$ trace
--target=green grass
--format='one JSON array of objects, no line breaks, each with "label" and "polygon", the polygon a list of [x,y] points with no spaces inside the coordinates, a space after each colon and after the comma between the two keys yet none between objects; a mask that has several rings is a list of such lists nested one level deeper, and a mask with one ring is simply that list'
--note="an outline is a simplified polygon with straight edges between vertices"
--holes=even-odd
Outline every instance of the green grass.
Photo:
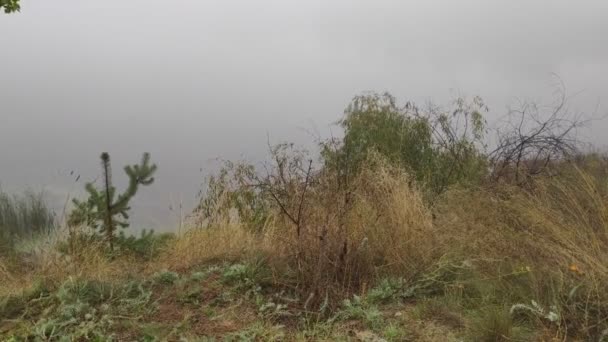
[{"label": "green grass", "polygon": [[381,306],[369,304],[364,298],[356,297],[346,300],[337,312],[327,319],[319,316],[313,321],[307,320],[305,313],[294,307],[296,297],[265,285],[264,266],[237,263],[211,267],[188,274],[180,274],[169,271],[161,271],[144,278],[109,282],[76,278],[71,278],[50,289],[40,283],[22,293],[0,298],[0,335],[12,337],[15,341],[30,340],[58,341],[62,338],[104,341],[119,341],[125,338],[136,337],[140,340],[155,341],[180,338],[190,341],[255,341],[328,339],[349,340],[350,326],[355,325],[357,333],[365,335],[369,331],[390,341],[404,340],[406,330],[398,323],[385,321]]},{"label": "green grass", "polygon": [[5,192],[0,187],[0,256],[5,255],[12,251],[18,241],[25,237],[31,238],[39,234],[47,233],[51,231],[55,228],[55,215],[46,202],[42,192],[38,193],[28,190],[20,195],[11,195]]},{"label": "green grass", "polygon": [[[545,326],[516,310],[512,310],[516,297],[509,299],[504,293],[500,283],[475,279],[458,279],[451,283],[441,282],[435,285],[445,290],[414,296],[400,296],[417,283],[385,278],[363,296],[353,296],[345,300],[329,315],[304,310],[297,295],[267,282],[267,267],[262,263],[225,263],[220,265],[201,266],[195,271],[181,273],[165,270],[146,276],[131,276],[111,282],[82,278],[69,278],[56,286],[39,282],[17,294],[0,297],[0,335],[11,337],[16,341],[35,340],[60,342],[63,337],[75,340],[118,341],[131,339],[145,341],[181,340],[188,341],[307,341],[317,340],[334,341],[448,341],[452,340],[477,341],[529,341]],[[428,275],[419,277],[428,285]],[[501,305],[495,304],[501,300],[506,301]],[[453,284],[457,287],[459,291],[452,290]]]}]

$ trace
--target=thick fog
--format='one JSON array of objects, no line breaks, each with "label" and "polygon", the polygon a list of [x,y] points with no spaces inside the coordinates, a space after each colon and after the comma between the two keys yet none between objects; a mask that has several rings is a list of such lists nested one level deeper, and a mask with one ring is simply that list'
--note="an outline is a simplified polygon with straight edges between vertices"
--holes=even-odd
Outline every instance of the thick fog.
[{"label": "thick fog", "polygon": [[[99,153],[107,150],[113,158],[114,178],[119,185],[124,183],[123,164],[136,162],[146,150],[159,167],[155,185],[142,190],[132,212],[137,226],[167,230],[175,225],[177,214],[168,209],[183,201],[185,213],[191,208],[205,175],[215,168],[215,157],[262,160],[269,136],[271,142],[289,140],[308,145],[317,133],[326,137],[352,96],[368,90],[388,91],[402,100],[445,102],[458,95],[480,95],[490,107],[490,121],[506,113],[506,106],[517,97],[550,102],[557,73],[568,88],[571,109],[601,116],[608,112],[608,1],[453,1],[257,0],[230,1],[179,0],[23,0],[21,13],[0,16],[0,183],[5,190],[44,189],[59,208],[68,194],[79,195],[84,183],[99,175]],[[608,122],[596,121],[587,135],[600,147],[608,143]]]}]

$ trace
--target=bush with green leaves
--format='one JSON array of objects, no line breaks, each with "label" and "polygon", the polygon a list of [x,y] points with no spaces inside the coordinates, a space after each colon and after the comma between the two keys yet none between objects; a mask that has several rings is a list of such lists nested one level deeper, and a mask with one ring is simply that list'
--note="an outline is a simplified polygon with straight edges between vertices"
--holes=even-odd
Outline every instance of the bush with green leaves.
[{"label": "bush with green leaves", "polygon": [[440,193],[452,184],[478,182],[487,171],[485,156],[482,152],[485,123],[483,115],[487,108],[481,99],[476,97],[471,101],[460,99],[456,100],[454,109],[448,110],[431,106],[426,110],[422,110],[410,101],[401,107],[392,95],[372,93],[356,96],[345,111],[345,116],[339,123],[344,130],[344,136],[340,141],[330,140],[322,143],[322,155],[326,166],[338,169],[344,182],[356,175],[361,165],[372,151],[379,153],[390,161],[409,170],[418,182],[434,193]]},{"label": "bush with green leaves", "polygon": [[255,231],[259,231],[269,217],[269,203],[260,187],[257,173],[253,165],[243,162],[224,161],[222,166],[217,174],[208,177],[206,183],[206,190],[200,192],[200,202],[194,211],[198,216],[198,225],[212,225],[230,216],[230,211],[235,210],[239,217],[240,222]]},{"label": "bush with green leaves", "polygon": [[20,1],[18,0],[0,0],[0,10],[4,10],[4,12],[8,14],[8,13],[17,12],[20,10]]}]

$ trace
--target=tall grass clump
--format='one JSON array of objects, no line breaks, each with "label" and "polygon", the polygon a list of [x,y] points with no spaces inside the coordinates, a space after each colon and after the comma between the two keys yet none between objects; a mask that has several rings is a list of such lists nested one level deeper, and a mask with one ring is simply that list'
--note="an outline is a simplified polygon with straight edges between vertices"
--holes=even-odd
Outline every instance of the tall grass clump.
[{"label": "tall grass clump", "polygon": [[151,265],[151,269],[155,269],[159,267],[173,270],[182,271],[186,270],[209,263],[222,263],[228,261],[236,261],[250,257],[252,253],[261,252],[263,249],[263,238],[249,231],[239,224],[232,225],[218,225],[202,229],[191,227],[169,244],[165,250],[161,253],[160,258]]},{"label": "tall grass clump", "polygon": [[291,256],[290,266],[298,271],[300,283],[311,292],[310,296],[319,299],[332,294],[327,291],[335,291],[341,295],[359,292],[375,282],[378,277],[396,274],[409,279],[424,270],[435,256],[435,234],[430,212],[424,203],[422,193],[412,184],[410,176],[404,171],[389,164],[377,156],[371,158],[346,188],[334,181],[335,175],[330,171],[320,177],[310,190],[300,234],[294,234],[294,226],[282,216],[271,237],[287,256]]},{"label": "tall grass clump", "polygon": [[[578,166],[564,163],[560,176],[538,178],[531,189],[507,185],[491,190],[456,190],[446,195],[437,210],[437,225],[442,227],[442,243],[451,246],[452,253],[475,258],[485,278],[505,279],[501,284],[506,287],[503,298],[527,305],[533,301],[544,309],[535,311],[544,313],[535,316],[536,321],[554,328],[565,336],[576,335],[597,339],[608,326],[608,248],[608,188],[604,178],[596,177],[593,173]],[[514,289],[504,277],[505,269],[525,269],[530,273],[523,291],[512,297]]]},{"label": "tall grass clump", "polygon": [[0,189],[0,255],[4,254],[13,249],[16,239],[21,238],[31,238],[38,234],[46,233],[52,231],[55,227],[55,215],[46,202],[42,192],[37,193],[30,190],[26,191],[21,195],[11,195],[5,192]]}]

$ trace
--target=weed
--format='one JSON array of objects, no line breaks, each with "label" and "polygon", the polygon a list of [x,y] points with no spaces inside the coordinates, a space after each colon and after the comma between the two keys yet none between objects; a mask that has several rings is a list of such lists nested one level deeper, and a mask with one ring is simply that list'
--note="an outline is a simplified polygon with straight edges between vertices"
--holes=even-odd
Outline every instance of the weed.
[{"label": "weed", "polygon": [[426,299],[421,299],[416,305],[412,313],[413,316],[421,320],[430,320],[452,328],[457,330],[463,328],[465,324],[461,309],[458,304],[452,297],[443,297],[438,297]]},{"label": "weed", "polygon": [[227,267],[222,274],[222,279],[226,284],[235,285],[239,289],[254,293],[260,291],[264,285],[268,284],[268,270],[266,265],[262,261],[257,262],[233,264]]},{"label": "weed", "polygon": [[175,272],[165,270],[155,273],[152,277],[153,281],[159,284],[169,285],[173,285],[179,278],[179,275]]},{"label": "weed", "polygon": [[393,300],[398,297],[405,287],[404,279],[398,278],[399,279],[392,278],[383,278],[377,286],[371,289],[367,294],[367,299],[370,303],[379,304],[385,303],[389,301]]},{"label": "weed", "polygon": [[468,332],[472,341],[488,342],[505,341],[527,341],[529,336],[529,332],[526,328],[519,326],[513,319],[507,308],[501,307],[488,307],[480,310]]},{"label": "weed", "polygon": [[376,306],[370,305],[358,296],[355,296],[351,299],[346,299],[344,300],[340,309],[330,321],[358,320],[363,322],[365,326],[371,329],[376,330],[380,329],[383,322],[384,321],[381,313]]},{"label": "weed", "polygon": [[390,323],[386,325],[382,331],[382,334],[387,341],[391,342],[402,341],[407,340],[408,336],[407,332],[403,326],[399,326],[392,323]]},{"label": "weed", "polygon": [[280,341],[284,340],[285,334],[282,326],[267,326],[261,323],[256,323],[244,330],[239,332],[227,335],[224,339],[224,341],[229,342],[243,342],[266,341]]}]

